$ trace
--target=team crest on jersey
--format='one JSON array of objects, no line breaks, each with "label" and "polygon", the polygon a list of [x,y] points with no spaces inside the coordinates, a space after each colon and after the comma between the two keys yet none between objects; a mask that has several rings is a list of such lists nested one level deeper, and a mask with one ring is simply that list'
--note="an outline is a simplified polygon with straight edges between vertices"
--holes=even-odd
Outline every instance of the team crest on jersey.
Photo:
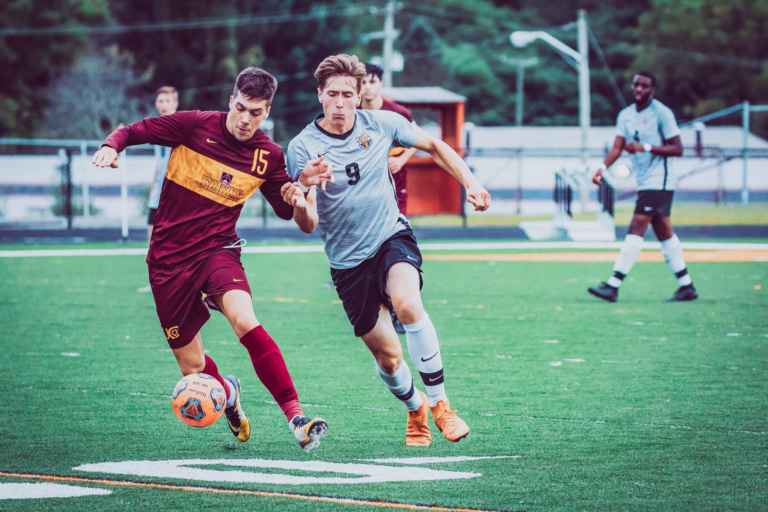
[{"label": "team crest on jersey", "polygon": [[232,185],[233,175],[230,174],[223,171],[220,179],[221,183],[227,185],[231,186]]},{"label": "team crest on jersey", "polygon": [[370,145],[371,139],[371,138],[368,134],[364,132],[357,140],[358,143],[362,149],[368,149]]}]

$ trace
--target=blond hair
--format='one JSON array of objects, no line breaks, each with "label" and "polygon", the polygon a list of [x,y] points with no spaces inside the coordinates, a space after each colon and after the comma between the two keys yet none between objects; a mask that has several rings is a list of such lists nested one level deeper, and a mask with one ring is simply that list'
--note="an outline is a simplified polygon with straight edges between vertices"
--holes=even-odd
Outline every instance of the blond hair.
[{"label": "blond hair", "polygon": [[357,56],[345,54],[338,54],[327,57],[319,64],[314,73],[319,88],[323,90],[328,79],[333,76],[349,76],[355,78],[357,85],[357,92],[361,91],[362,81],[366,74],[366,70],[364,64],[360,62]]}]

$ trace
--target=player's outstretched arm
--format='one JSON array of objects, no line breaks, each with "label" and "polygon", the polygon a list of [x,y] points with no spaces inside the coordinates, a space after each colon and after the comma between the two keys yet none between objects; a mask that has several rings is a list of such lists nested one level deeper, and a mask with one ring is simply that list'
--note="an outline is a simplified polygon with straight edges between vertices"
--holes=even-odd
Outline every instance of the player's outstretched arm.
[{"label": "player's outstretched arm", "polygon": [[625,141],[624,137],[617,135],[614,140],[613,147],[605,157],[603,165],[596,170],[593,174],[592,179],[593,184],[599,185],[603,179],[603,175],[606,169],[610,167],[620,156],[625,146]]},{"label": "player's outstretched arm", "polygon": [[471,172],[465,162],[448,144],[421,131],[419,138],[413,146],[429,153],[438,165],[456,179],[466,190],[468,202],[473,205],[475,211],[484,211],[489,208],[491,199],[489,192],[480,184]]},{"label": "player's outstretched arm", "polygon": [[316,205],[316,188],[313,186],[306,195],[296,183],[292,182],[287,182],[281,188],[281,193],[284,201],[293,207],[293,220],[304,233],[312,233],[317,227],[319,220]]}]

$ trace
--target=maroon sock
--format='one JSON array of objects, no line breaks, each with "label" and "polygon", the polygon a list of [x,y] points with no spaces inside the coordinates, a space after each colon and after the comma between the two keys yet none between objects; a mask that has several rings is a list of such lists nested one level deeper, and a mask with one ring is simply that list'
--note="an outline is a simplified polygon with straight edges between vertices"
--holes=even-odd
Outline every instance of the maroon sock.
[{"label": "maroon sock", "polygon": [[214,360],[207,354],[204,354],[205,365],[201,373],[207,374],[213,377],[221,383],[224,388],[227,401],[229,401],[230,395],[230,386],[228,382],[220,374],[217,366]]},{"label": "maroon sock", "polygon": [[262,326],[257,326],[243,336],[240,340],[247,350],[258,378],[270,392],[289,420],[294,416],[302,414],[301,407],[298,401],[298,396],[291,377],[286,366],[282,353],[276,343]]}]

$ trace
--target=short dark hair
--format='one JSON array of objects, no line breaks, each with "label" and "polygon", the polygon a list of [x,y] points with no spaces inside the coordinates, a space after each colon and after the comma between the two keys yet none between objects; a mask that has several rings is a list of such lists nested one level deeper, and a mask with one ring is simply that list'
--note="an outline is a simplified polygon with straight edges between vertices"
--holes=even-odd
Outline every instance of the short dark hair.
[{"label": "short dark hair", "polygon": [[177,97],[178,97],[178,92],[176,88],[172,86],[168,85],[166,85],[159,87],[156,91],[156,96],[160,95],[161,94],[171,94]]},{"label": "short dark hair", "polygon": [[357,92],[360,92],[362,80],[366,74],[365,66],[359,60],[357,56],[345,54],[338,54],[327,57],[319,64],[314,73],[318,86],[321,90],[325,88],[326,82],[331,76],[349,76],[355,78],[357,85]]},{"label": "short dark hair", "polygon": [[365,63],[365,69],[366,75],[374,75],[381,80],[383,76],[383,69],[379,66],[375,64],[371,63]]},{"label": "short dark hair", "polygon": [[263,69],[252,66],[244,69],[237,76],[233,90],[233,96],[239,92],[250,98],[257,99],[264,99],[271,104],[278,86],[278,81],[273,75]]},{"label": "short dark hair", "polygon": [[635,73],[635,76],[642,76],[650,79],[653,87],[656,87],[657,83],[657,81],[656,77],[653,73],[646,71],[639,71]]}]

